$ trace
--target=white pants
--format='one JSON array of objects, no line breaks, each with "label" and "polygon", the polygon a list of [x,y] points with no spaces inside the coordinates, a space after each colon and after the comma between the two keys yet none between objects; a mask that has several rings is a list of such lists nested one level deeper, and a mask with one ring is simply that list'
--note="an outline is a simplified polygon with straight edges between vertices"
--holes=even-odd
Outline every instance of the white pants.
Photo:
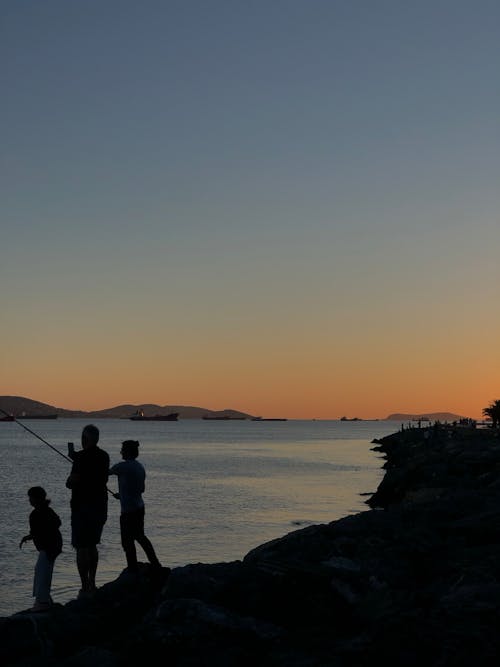
[{"label": "white pants", "polygon": [[52,579],[54,564],[54,560],[49,559],[45,551],[39,551],[38,558],[35,567],[34,574],[33,595],[37,603],[48,604],[52,601],[50,594]]}]

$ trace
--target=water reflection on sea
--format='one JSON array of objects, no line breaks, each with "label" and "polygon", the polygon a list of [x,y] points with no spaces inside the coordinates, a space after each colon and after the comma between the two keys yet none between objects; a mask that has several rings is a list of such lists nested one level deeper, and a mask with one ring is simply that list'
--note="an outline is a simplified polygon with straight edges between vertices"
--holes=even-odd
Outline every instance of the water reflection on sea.
[{"label": "water reflection on sea", "polygon": [[[95,422],[101,432],[100,444],[110,455],[112,462],[118,461],[121,441],[130,437],[141,441],[140,459],[146,467],[146,531],[163,563],[171,567],[197,562],[216,562],[240,559],[253,547],[308,524],[328,522],[349,514],[366,510],[364,494],[375,490],[382,476],[382,461],[372,449],[372,440],[397,430],[399,423],[382,421],[297,421],[275,422],[180,420],[176,422],[138,422],[105,419]],[[0,427],[0,501],[3,509],[0,526],[0,616],[5,616],[30,606],[36,552],[31,542],[18,549],[20,538],[28,532],[29,506],[26,493],[31,485],[43,485],[63,523],[64,551],[56,561],[53,584],[53,599],[63,603],[75,597],[79,588],[74,553],[70,545],[70,491],[64,487],[70,463],[17,423],[2,423]],[[98,585],[115,578],[125,566],[119,535],[119,503],[110,496],[109,517],[104,530],[97,580]],[[67,441],[73,441],[78,450],[81,430],[88,420],[59,419],[54,421],[32,421],[25,424],[64,455]],[[110,478],[109,489],[116,490],[116,478]],[[139,559],[145,559],[139,547]]]}]

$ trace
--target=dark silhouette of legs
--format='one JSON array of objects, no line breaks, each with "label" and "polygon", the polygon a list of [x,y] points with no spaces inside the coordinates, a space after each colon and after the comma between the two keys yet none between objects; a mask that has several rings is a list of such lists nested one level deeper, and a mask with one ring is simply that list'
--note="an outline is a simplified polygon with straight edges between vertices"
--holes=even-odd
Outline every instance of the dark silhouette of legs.
[{"label": "dark silhouette of legs", "polygon": [[150,563],[155,567],[162,567],[156,555],[155,551],[151,542],[143,533],[142,536],[138,536],[136,539],[144,551]]},{"label": "dark silhouette of legs", "polygon": [[90,547],[81,547],[76,549],[76,556],[77,566],[81,581],[83,592],[93,592],[96,588],[95,581],[98,562],[98,551],[96,546],[92,546]]},{"label": "dark silhouette of legs", "polygon": [[161,567],[161,566],[151,542],[144,534],[144,507],[130,512],[122,513],[120,517],[121,541],[126,557],[129,571],[137,571],[138,567],[136,548],[135,541],[142,547],[150,563],[155,567]]}]

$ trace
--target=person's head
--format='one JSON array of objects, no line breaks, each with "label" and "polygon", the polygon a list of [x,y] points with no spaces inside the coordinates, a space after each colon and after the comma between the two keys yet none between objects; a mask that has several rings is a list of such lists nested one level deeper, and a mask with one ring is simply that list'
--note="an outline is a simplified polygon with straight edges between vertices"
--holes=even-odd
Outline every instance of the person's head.
[{"label": "person's head", "polygon": [[124,459],[137,459],[139,452],[139,442],[135,440],[127,440],[122,442],[121,454]]},{"label": "person's head", "polygon": [[85,426],[82,432],[81,438],[82,448],[86,449],[90,447],[96,446],[99,440],[99,430],[94,424],[90,424]]},{"label": "person's head", "polygon": [[44,488],[40,486],[31,487],[28,491],[28,496],[30,503],[33,507],[40,507],[44,505],[48,505],[51,501],[46,498],[46,492]]}]

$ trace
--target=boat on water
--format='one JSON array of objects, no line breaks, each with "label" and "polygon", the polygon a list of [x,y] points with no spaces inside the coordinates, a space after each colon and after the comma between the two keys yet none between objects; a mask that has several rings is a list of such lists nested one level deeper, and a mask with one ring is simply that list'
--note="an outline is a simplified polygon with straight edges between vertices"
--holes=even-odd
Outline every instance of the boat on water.
[{"label": "boat on water", "polygon": [[287,421],[287,418],[267,418],[259,417],[255,417],[250,420],[255,421]]},{"label": "boat on water", "polygon": [[345,416],[344,416],[340,418],[340,421],[361,421],[361,419],[357,417],[352,418],[348,418]]},{"label": "boat on water", "polygon": [[137,410],[134,414],[129,417],[130,420],[137,421],[177,421],[180,414],[176,412],[163,415],[158,414],[150,416],[145,416],[143,410]]},{"label": "boat on water", "polygon": [[204,420],[225,420],[223,421],[232,420],[245,420],[246,418],[247,417],[231,416],[226,416],[228,415],[221,416],[217,416],[205,415],[201,417]]}]

